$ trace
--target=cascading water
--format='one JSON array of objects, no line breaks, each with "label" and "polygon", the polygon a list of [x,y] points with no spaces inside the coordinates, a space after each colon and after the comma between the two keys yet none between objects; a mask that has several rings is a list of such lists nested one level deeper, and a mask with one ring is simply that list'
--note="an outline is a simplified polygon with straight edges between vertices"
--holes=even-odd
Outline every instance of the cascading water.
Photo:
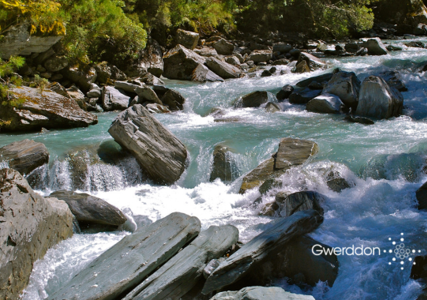
[{"label": "cascading water", "polygon": [[[80,190],[87,191],[105,200],[132,215],[144,215],[154,221],[176,211],[197,216],[205,229],[211,225],[232,224],[239,228],[241,241],[246,242],[262,231],[265,224],[275,218],[258,215],[264,204],[274,201],[274,193],[279,191],[292,192],[312,190],[326,195],[324,223],[311,236],[318,241],[334,247],[366,246],[379,247],[387,251],[393,248],[390,240],[400,239],[402,232],[407,246],[426,256],[427,213],[416,209],[415,191],[427,180],[425,169],[427,149],[427,125],[426,74],[415,71],[422,61],[427,61],[427,50],[404,47],[404,51],[381,57],[360,57],[328,60],[333,66],[356,73],[360,79],[387,70],[398,70],[409,90],[403,93],[405,100],[404,116],[380,121],[370,126],[345,122],[342,115],[326,115],[309,113],[301,106],[283,103],[283,112],[271,114],[262,109],[234,109],[233,104],[238,97],[257,90],[266,90],[275,93],[283,86],[322,73],[300,74],[287,73],[281,76],[230,80],[223,83],[198,84],[178,81],[167,81],[167,86],[181,92],[188,99],[183,112],[155,116],[188,147],[189,155],[189,166],[179,181],[173,186],[158,186],[146,181],[135,160],[128,157],[119,162],[111,162],[100,156],[101,162],[85,164]],[[380,256],[339,256],[340,267],[338,277],[331,289],[321,282],[314,289],[302,289],[282,279],[272,283],[291,291],[313,295],[318,299],[416,299],[422,289],[419,283],[409,279],[411,266],[408,261],[402,266],[392,260],[392,254],[382,252]],[[282,185],[262,196],[261,203],[253,204],[262,195],[256,190],[252,190],[243,195],[238,194],[241,178],[231,183],[209,182],[213,149],[220,144],[230,147],[240,175],[245,174],[276,151],[279,140],[284,137],[290,137],[314,140],[319,146],[319,153],[304,165],[293,168],[280,178]],[[79,234],[49,250],[44,259],[36,263],[28,286],[23,295],[23,299],[43,299],[127,233],[120,231],[111,233]],[[51,154],[51,165],[40,168],[37,189],[44,196],[57,189],[74,189],[76,180],[72,174],[72,161],[65,157],[75,147],[89,148],[112,140],[106,131],[117,113],[99,114],[100,124],[88,128],[56,131],[45,134],[1,135],[0,146],[26,138],[45,143]],[[326,183],[331,172],[346,180],[351,186],[339,192],[332,191]],[[221,108],[223,122],[217,122],[208,114],[214,108]]]}]

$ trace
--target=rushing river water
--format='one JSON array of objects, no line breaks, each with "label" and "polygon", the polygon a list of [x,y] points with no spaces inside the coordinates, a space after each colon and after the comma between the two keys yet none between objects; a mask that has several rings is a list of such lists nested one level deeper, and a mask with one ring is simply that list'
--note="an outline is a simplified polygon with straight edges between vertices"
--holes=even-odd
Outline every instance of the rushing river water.
[{"label": "rushing river water", "polygon": [[[311,236],[322,243],[335,247],[366,246],[387,250],[393,248],[391,241],[400,239],[403,232],[407,248],[421,250],[422,255],[427,255],[427,213],[416,209],[415,192],[427,179],[424,169],[427,153],[427,75],[416,72],[417,67],[427,59],[427,50],[404,47],[404,51],[385,56],[330,59],[330,63],[344,70],[356,72],[360,79],[385,70],[398,70],[409,90],[403,93],[405,100],[404,116],[377,122],[371,126],[343,122],[343,115],[327,115],[308,113],[303,106],[283,104],[284,111],[272,114],[260,109],[233,109],[232,104],[237,97],[258,90],[266,90],[275,93],[285,84],[294,84],[300,80],[322,73],[300,74],[288,74],[272,77],[229,80],[223,83],[198,84],[187,82],[167,81],[167,86],[181,92],[187,100],[183,112],[155,116],[188,147],[189,155],[189,167],[175,186],[157,186],[146,181],[134,159],[126,158],[119,165],[97,164],[88,166],[88,179],[81,189],[93,194],[120,208],[128,215],[144,215],[155,221],[177,211],[198,217],[205,229],[211,225],[232,224],[239,228],[241,241],[246,242],[259,233],[263,224],[269,222],[272,218],[259,216],[259,210],[250,205],[260,194],[254,190],[242,195],[238,194],[241,178],[232,183],[209,182],[214,146],[221,143],[233,149],[240,175],[244,175],[277,150],[279,140],[284,137],[310,139],[319,144],[319,153],[303,166],[291,169],[282,178],[284,191],[315,190],[327,196],[324,223]],[[380,256],[339,256],[340,267],[338,277],[332,289],[321,283],[311,290],[304,290],[280,280],[273,282],[289,291],[314,295],[318,299],[415,299],[421,292],[421,286],[409,278],[411,266],[409,260],[402,265],[392,261],[393,255],[382,252]],[[42,299],[76,274],[87,264],[126,235],[124,230],[112,233],[78,234],[49,250],[44,259],[36,262],[29,284],[22,299]],[[107,131],[117,113],[98,114],[100,124],[87,128],[68,130],[53,130],[45,134],[0,135],[0,146],[26,138],[44,143],[51,153],[50,166],[40,170],[38,192],[45,195],[56,189],[73,189],[66,153],[76,148],[83,149],[95,144],[112,145],[112,139]],[[326,176],[331,170],[336,171],[353,186],[339,193],[331,191],[326,184]],[[216,123],[208,113],[216,107],[224,108],[227,118],[235,118],[236,122]],[[272,192],[263,197],[263,203],[271,202],[274,198]]]}]

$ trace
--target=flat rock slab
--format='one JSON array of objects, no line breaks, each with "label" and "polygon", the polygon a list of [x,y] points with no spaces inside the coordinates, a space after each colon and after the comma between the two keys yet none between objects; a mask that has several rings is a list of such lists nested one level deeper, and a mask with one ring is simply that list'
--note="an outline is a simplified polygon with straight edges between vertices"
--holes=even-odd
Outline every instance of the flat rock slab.
[{"label": "flat rock slab", "polygon": [[7,161],[10,168],[12,168],[16,170],[22,174],[28,174],[32,171],[38,167],[48,163],[49,159],[49,154],[48,150],[44,144],[36,142],[32,140],[25,139],[21,141],[15,142],[0,148],[0,161]]},{"label": "flat rock slab", "polygon": [[74,299],[85,300],[105,300],[120,299],[122,293],[133,289],[165,263],[183,247],[199,234],[201,226],[199,219],[180,213],[174,213],[138,231],[131,235],[127,236],[92,262],[69,282],[59,290],[49,296],[50,300]]},{"label": "flat rock slab", "polygon": [[226,226],[211,226],[208,230],[204,231],[190,244],[181,251],[157,271],[143,282],[123,299],[128,300],[132,299],[139,300],[150,300],[179,299],[192,289],[203,275],[203,270],[209,261],[221,257],[237,242],[239,235],[237,228],[233,226],[228,225]]},{"label": "flat rock slab", "polygon": [[50,197],[54,197],[66,202],[74,216],[76,217],[77,221],[85,223],[91,223],[107,225],[118,226],[126,222],[127,218],[120,210],[103,200],[85,193],[79,193],[67,191],[57,191],[50,194]]},{"label": "flat rock slab", "polygon": [[44,198],[33,191],[23,176],[13,169],[1,169],[0,174],[0,299],[19,299],[19,296],[28,283],[31,272],[35,261],[42,258],[48,249],[61,241],[71,237],[73,233],[73,216],[65,202],[52,198]]},{"label": "flat rock slab", "polygon": [[216,295],[209,300],[315,300],[315,298],[311,296],[294,294],[289,292],[284,291],[282,288],[276,287],[247,287],[237,291],[233,291],[223,292]]},{"label": "flat rock slab", "polygon": [[135,157],[144,170],[145,170],[152,180],[162,184],[171,184],[175,182],[179,179],[185,168],[185,164],[187,156],[187,150],[185,146],[156,119],[151,115],[149,111],[140,104],[136,104],[118,115],[110,127],[109,132],[116,141],[124,148],[130,151]]},{"label": "flat rock slab", "polygon": [[309,158],[318,152],[318,145],[313,141],[289,138],[283,138],[280,143],[278,152],[271,158],[263,162],[251,172],[244,176],[241,188],[239,193],[243,193],[248,190],[259,186],[269,179],[276,178],[280,176],[293,166],[301,165]]},{"label": "flat rock slab", "polygon": [[221,290],[239,280],[249,273],[257,269],[269,255],[278,249],[283,249],[292,238],[297,237],[310,232],[317,228],[323,221],[323,217],[313,210],[307,210],[298,212],[289,217],[277,220],[272,222],[274,225],[253,239],[223,262],[220,265],[208,278],[203,288],[202,293],[206,295],[214,291]]},{"label": "flat rock slab", "polygon": [[39,89],[23,86],[10,89],[10,92],[13,98],[25,100],[18,108],[2,107],[0,111],[0,119],[11,122],[7,122],[0,127],[4,131],[38,131],[42,128],[52,129],[53,128],[68,128],[85,127],[96,124],[98,121],[97,116],[82,110],[74,99],[70,99],[52,91],[46,90],[41,93]]}]

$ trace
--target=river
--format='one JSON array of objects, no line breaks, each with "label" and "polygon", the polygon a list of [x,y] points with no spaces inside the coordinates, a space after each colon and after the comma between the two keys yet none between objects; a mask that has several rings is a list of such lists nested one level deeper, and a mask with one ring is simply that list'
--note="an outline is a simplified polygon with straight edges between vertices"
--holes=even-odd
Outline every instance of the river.
[{"label": "river", "polygon": [[[154,115],[187,146],[189,153],[189,167],[174,186],[158,186],[146,181],[134,159],[127,158],[118,166],[103,164],[89,166],[87,180],[81,190],[102,198],[121,209],[129,216],[144,215],[155,221],[177,211],[198,217],[204,229],[212,225],[233,224],[239,229],[241,241],[246,242],[262,231],[262,224],[272,221],[272,217],[259,216],[259,209],[250,205],[260,196],[258,191],[252,190],[243,195],[238,194],[242,177],[231,183],[209,182],[214,146],[221,143],[233,149],[240,175],[244,175],[276,151],[280,138],[289,137],[313,140],[319,145],[319,153],[302,166],[293,168],[281,177],[284,186],[279,191],[295,192],[307,189],[317,191],[327,196],[324,223],[310,236],[322,243],[335,247],[365,246],[392,249],[392,241],[400,239],[403,232],[406,246],[427,255],[427,212],[417,210],[415,192],[427,179],[425,171],[427,152],[427,74],[416,72],[416,68],[427,59],[427,50],[404,47],[403,51],[384,56],[353,57],[327,60],[335,67],[355,72],[362,81],[366,76],[386,70],[398,70],[409,91],[404,93],[404,116],[380,121],[370,126],[345,122],[342,115],[325,115],[306,112],[303,106],[284,103],[282,112],[272,114],[260,109],[233,109],[235,98],[257,90],[266,90],[275,93],[285,84],[294,84],[303,79],[326,72],[320,71],[308,74],[293,74],[285,67],[281,67],[286,74],[279,76],[235,79],[220,83],[201,84],[166,80],[167,87],[178,90],[187,100],[184,111],[172,114]],[[273,283],[289,291],[313,295],[317,299],[416,299],[422,290],[420,284],[410,279],[411,262],[407,261],[402,265],[392,261],[393,254],[383,253],[379,256],[339,256],[339,274],[332,289],[322,282],[310,290],[303,290],[280,279]],[[76,274],[88,263],[129,233],[124,231],[107,233],[77,234],[49,250],[43,259],[36,262],[29,283],[23,295],[24,300],[43,299]],[[44,143],[50,151],[50,166],[38,171],[42,176],[36,190],[44,196],[57,189],[74,189],[66,156],[67,151],[78,148],[83,149],[95,144],[113,145],[111,136],[106,132],[117,113],[99,113],[99,125],[71,130],[53,130],[44,134],[0,134],[0,146],[27,138]],[[352,185],[338,194],[326,186],[326,176],[331,170],[336,171]],[[218,107],[225,109],[227,118],[236,118],[236,122],[217,123],[208,113]],[[271,202],[275,197],[273,192],[263,197],[263,203]]]}]

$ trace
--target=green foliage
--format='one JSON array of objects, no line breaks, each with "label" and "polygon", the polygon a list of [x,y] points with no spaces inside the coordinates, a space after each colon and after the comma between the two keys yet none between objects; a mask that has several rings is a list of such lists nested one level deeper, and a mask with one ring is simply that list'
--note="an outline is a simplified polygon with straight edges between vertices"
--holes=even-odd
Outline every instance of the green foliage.
[{"label": "green foliage", "polygon": [[43,78],[36,74],[34,77],[34,79],[31,84],[31,87],[35,87],[39,88],[41,94],[43,94],[43,92],[47,86],[48,86],[49,82],[46,78]]},{"label": "green foliage", "polygon": [[4,61],[0,59],[0,98],[2,106],[11,106],[15,107],[19,106],[24,102],[20,99],[13,99],[10,97],[9,90],[10,85],[20,85],[21,81],[20,77],[16,76],[14,72],[25,64],[25,59],[21,57],[10,57],[9,61]]}]

